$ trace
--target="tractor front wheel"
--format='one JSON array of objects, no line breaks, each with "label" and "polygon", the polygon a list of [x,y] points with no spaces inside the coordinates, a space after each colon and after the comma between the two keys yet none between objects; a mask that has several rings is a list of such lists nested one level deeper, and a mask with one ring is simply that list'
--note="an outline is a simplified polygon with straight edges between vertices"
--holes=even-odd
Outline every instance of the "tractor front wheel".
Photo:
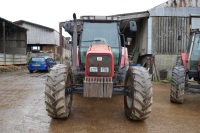
[{"label": "tractor front wheel", "polygon": [[69,116],[71,111],[72,99],[72,94],[68,93],[67,94],[65,88],[71,85],[71,77],[70,72],[71,74],[71,69],[65,65],[61,64],[57,64],[59,65],[56,65],[51,69],[50,74],[47,75],[45,90],[45,97],[46,109],[48,113],[48,115],[54,118],[65,118]]},{"label": "tractor front wheel", "polygon": [[125,82],[125,88],[127,92],[128,90],[128,94],[124,96],[124,103],[125,113],[128,119],[133,120],[144,120],[149,117],[149,115],[151,112],[151,107],[153,102],[152,93],[152,87],[151,78],[149,75],[149,74],[148,70],[143,67],[129,67],[129,68],[126,75]]}]

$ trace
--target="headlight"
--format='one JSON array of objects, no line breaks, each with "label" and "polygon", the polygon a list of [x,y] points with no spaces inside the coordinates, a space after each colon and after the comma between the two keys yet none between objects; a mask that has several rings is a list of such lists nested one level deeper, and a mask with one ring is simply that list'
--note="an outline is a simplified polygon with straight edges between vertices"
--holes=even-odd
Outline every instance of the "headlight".
[{"label": "headlight", "polygon": [[108,73],[109,72],[109,68],[107,67],[101,67],[101,72],[105,72]]},{"label": "headlight", "polygon": [[98,72],[98,68],[96,67],[90,67],[90,70],[88,71],[93,72]]}]

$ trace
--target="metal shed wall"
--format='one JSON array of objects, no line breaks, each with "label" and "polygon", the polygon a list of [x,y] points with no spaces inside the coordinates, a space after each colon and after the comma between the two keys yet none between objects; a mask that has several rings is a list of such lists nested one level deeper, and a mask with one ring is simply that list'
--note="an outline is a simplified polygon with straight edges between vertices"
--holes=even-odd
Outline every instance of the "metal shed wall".
[{"label": "metal shed wall", "polygon": [[[148,18],[143,18],[137,21],[137,31],[135,36],[134,37],[135,39],[133,41],[133,46],[131,47],[135,47],[136,45],[136,51],[139,51],[140,55],[144,55],[147,54],[147,50],[148,38]],[[129,51],[127,52],[132,53],[132,51],[130,51],[130,49],[132,50],[135,48],[130,48],[129,47]]]},{"label": "metal shed wall", "polygon": [[187,45],[188,42],[190,29],[189,25],[189,18],[185,17],[178,17],[171,16],[167,17],[152,17],[153,19],[152,28],[153,26],[152,33],[153,34],[152,45],[153,53],[156,54],[180,54],[181,52],[185,52]]},{"label": "metal shed wall", "polygon": [[[0,18],[0,65],[4,65],[19,64],[26,64],[26,49],[27,43],[26,45],[27,38],[26,34],[27,30],[14,24],[13,23],[2,18]],[[5,40],[5,44],[4,42],[3,40]]]},{"label": "metal shed wall", "polygon": [[174,16],[185,17],[189,17],[191,13],[192,14],[199,14],[200,10],[199,6],[198,8],[192,7],[182,7],[176,8],[170,7],[166,7],[164,8],[154,8],[150,10],[149,9],[150,16]]},{"label": "metal shed wall", "polygon": [[[54,44],[57,44],[55,45],[60,46],[60,36],[59,32],[58,32],[54,30]],[[65,38],[64,40],[66,40]]]},{"label": "metal shed wall", "polygon": [[39,26],[26,23],[23,23],[22,26],[28,29],[27,36],[27,44],[54,44],[59,45],[59,34],[53,30],[43,27],[39,27]]},{"label": "metal shed wall", "polygon": [[[6,29],[5,39],[6,45],[5,43],[6,47],[5,45],[5,51],[8,54],[21,54],[26,55],[26,31],[9,31],[9,29]],[[0,35],[0,53],[3,53],[4,52],[3,49],[3,37],[1,33],[3,32],[0,31],[1,32]]]}]

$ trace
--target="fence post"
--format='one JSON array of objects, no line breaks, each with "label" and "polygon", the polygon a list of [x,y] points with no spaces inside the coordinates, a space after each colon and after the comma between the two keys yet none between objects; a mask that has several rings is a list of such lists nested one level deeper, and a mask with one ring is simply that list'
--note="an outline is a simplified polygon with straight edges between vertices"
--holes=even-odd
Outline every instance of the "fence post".
[{"label": "fence post", "polygon": [[6,53],[5,40],[5,21],[3,21],[3,44],[4,58],[4,67],[6,64]]}]

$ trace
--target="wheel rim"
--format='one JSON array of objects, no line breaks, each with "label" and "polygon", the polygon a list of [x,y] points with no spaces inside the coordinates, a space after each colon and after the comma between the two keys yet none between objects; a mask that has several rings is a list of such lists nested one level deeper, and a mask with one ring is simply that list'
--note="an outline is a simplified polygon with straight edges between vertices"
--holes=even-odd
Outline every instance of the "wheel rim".
[{"label": "wheel rim", "polygon": [[[126,102],[128,107],[131,108],[132,104],[132,102],[133,102],[131,97],[127,96],[126,97]],[[129,88],[131,88],[131,84],[130,79],[132,78],[129,78],[127,84],[127,86],[128,90],[132,90]],[[131,92],[130,91],[130,93],[131,93]]]}]

